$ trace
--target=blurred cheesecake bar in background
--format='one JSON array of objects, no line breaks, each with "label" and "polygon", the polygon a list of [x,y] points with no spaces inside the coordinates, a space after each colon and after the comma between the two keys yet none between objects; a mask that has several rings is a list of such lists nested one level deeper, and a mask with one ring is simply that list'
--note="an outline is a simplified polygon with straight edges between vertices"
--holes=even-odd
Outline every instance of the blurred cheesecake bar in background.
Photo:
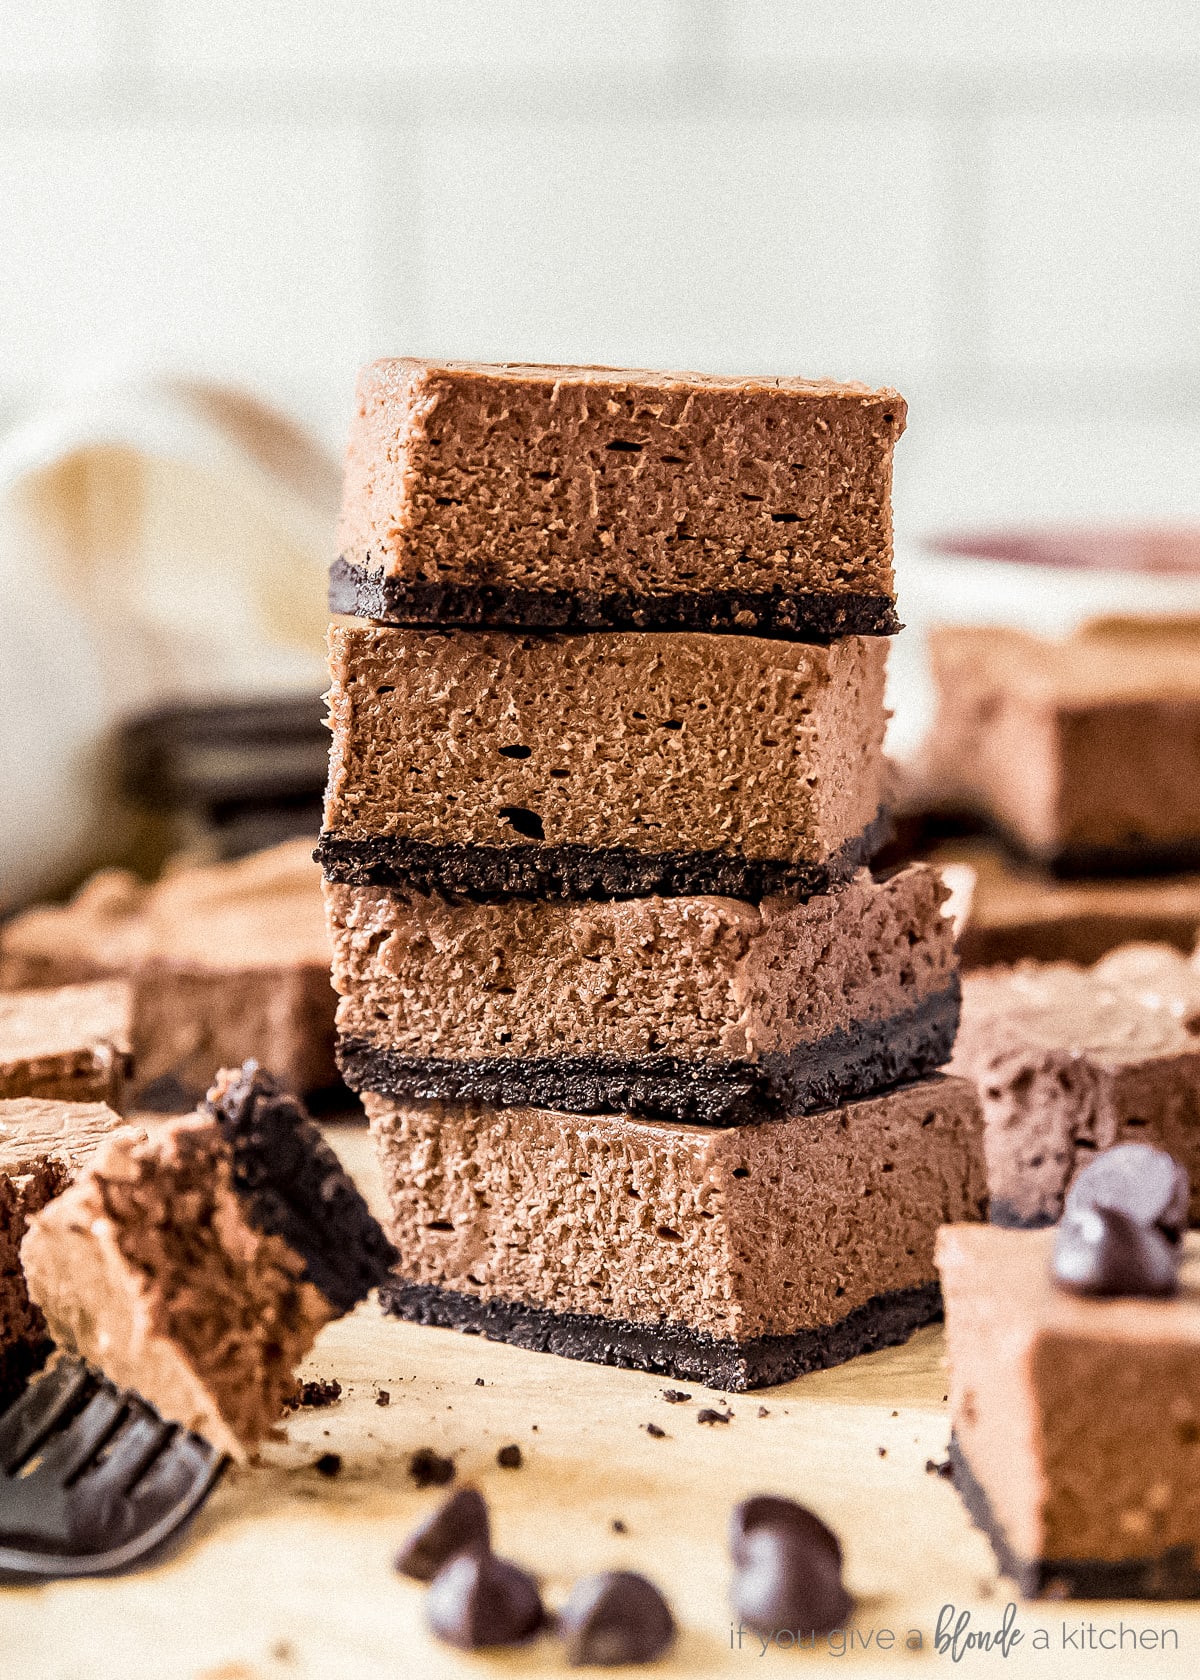
[{"label": "blurred cheesecake bar in background", "polygon": [[930,653],[937,694],[936,716],[920,763],[920,777],[931,805],[963,808],[981,818],[1019,852],[1064,874],[1139,874],[1200,865],[1200,619],[1113,619],[1093,621],[1059,642],[1007,627],[940,628],[930,633]]},{"label": "blurred cheesecake bar in background", "polygon": [[893,449],[905,425],[905,401],[893,390],[791,378],[742,378],[592,367],[434,362],[399,357],[369,364],[360,375],[347,459],[331,604],[334,611],[400,623],[495,627],[723,631],[818,640],[851,634],[890,635],[899,627],[894,608],[891,496]]},{"label": "blurred cheesecake bar in background", "polygon": [[272,1066],[292,1089],[312,1091],[338,1083],[333,1055],[334,999],[329,977],[330,950],[311,840],[296,840],[240,860],[203,866],[179,865],[150,886],[124,871],[108,870],[93,877],[67,905],[33,907],[0,928],[0,982],[11,988],[49,987],[100,978],[125,977],[132,988],[132,1043],[139,1104],[167,1108],[185,1105],[207,1090],[216,1068],[254,1058]]},{"label": "blurred cheesecake bar in background", "polygon": [[124,981],[117,980],[0,994],[0,1099],[41,1098],[78,1103],[104,1103],[120,1111],[131,1066],[133,989]]}]

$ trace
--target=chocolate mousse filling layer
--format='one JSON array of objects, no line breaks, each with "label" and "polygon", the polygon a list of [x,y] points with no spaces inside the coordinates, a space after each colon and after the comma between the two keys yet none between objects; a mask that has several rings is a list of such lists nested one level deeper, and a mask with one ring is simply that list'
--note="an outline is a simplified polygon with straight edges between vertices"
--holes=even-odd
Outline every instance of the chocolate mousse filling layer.
[{"label": "chocolate mousse filling layer", "polygon": [[915,1009],[883,1021],[864,1021],[787,1052],[767,1053],[754,1061],[691,1061],[668,1055],[623,1058],[603,1055],[455,1059],[413,1056],[368,1041],[346,1038],[339,1045],[339,1061],[351,1088],[405,1098],[477,1103],[495,1107],[531,1105],[579,1114],[628,1113],[716,1126],[750,1124],[768,1117],[814,1111],[921,1077],[949,1060],[960,1013],[958,979],[922,1001]]},{"label": "chocolate mousse filling layer", "polygon": [[385,1312],[424,1325],[453,1329],[538,1352],[668,1376],[727,1392],[741,1392],[775,1385],[905,1341],[919,1327],[941,1320],[941,1295],[936,1282],[881,1293],[833,1324],[787,1334],[758,1336],[743,1342],[719,1338],[676,1321],[648,1325],[573,1312],[562,1313],[520,1302],[481,1299],[434,1286],[402,1284],[384,1286],[379,1297]]},{"label": "chocolate mousse filling layer", "polygon": [[955,1486],[970,1517],[991,1544],[1001,1571],[1024,1597],[1064,1597],[1088,1599],[1200,1599],[1200,1563],[1190,1545],[1173,1546],[1159,1555],[1118,1559],[1023,1558],[1013,1550],[986,1493],[973,1472],[956,1434],[952,1431],[948,1451]]},{"label": "chocolate mousse filling layer", "polygon": [[891,822],[882,809],[868,826],[821,862],[737,857],[723,852],[649,852],[622,847],[600,848],[568,844],[518,844],[499,846],[429,842],[392,834],[359,839],[328,830],[321,835],[315,854],[328,880],[356,885],[410,888],[420,892],[462,894],[481,899],[516,897],[605,900],[656,895],[670,897],[706,894],[738,898],[754,903],[775,893],[808,896],[832,890],[852,877],[890,837]]},{"label": "chocolate mousse filling layer", "polygon": [[749,634],[787,640],[825,642],[846,635],[892,636],[902,628],[890,595],[859,592],[713,589],[642,594],[634,590],[526,588],[515,585],[421,580],[392,575],[360,566],[343,556],[334,561],[330,571],[329,600],[330,612],[404,626],[481,627],[560,631],[627,630]]}]

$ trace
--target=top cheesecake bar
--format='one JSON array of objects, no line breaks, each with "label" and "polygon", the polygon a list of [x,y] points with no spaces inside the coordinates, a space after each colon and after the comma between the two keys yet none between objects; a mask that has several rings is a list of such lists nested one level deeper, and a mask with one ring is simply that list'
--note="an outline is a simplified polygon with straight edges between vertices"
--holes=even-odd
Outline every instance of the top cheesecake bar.
[{"label": "top cheesecake bar", "polygon": [[396,623],[532,628],[730,631],[800,640],[895,632],[891,504],[892,454],[906,417],[905,401],[893,390],[795,378],[740,378],[590,367],[434,362],[404,358],[375,361],[360,376],[346,464],[339,548],[331,579],[331,610]]}]

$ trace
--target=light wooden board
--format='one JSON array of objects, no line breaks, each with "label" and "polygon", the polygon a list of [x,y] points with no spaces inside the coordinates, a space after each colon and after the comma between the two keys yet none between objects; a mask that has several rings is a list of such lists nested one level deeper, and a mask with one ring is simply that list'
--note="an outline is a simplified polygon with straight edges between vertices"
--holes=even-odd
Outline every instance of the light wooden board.
[{"label": "light wooden board", "polygon": [[[901,1673],[1194,1676],[1200,1673],[1200,1607],[1181,1605],[1020,1605],[1016,1622],[1024,1638],[1008,1657],[969,1651],[957,1667],[933,1649],[933,1631],[944,1603],[968,1610],[976,1630],[996,1627],[1010,1596],[948,1482],[925,1472],[926,1460],[943,1458],[947,1439],[940,1333],[923,1331],[907,1345],[761,1394],[732,1396],[729,1426],[698,1426],[697,1408],[714,1397],[693,1385],[688,1406],[664,1403],[661,1378],[585,1365],[385,1320],[372,1304],[326,1331],[305,1375],[337,1376],[346,1393],[334,1408],[297,1413],[262,1465],[231,1473],[175,1559],[125,1580],[0,1590],[0,1679],[77,1680],[404,1680],[408,1677],[567,1673],[552,1637],[520,1652],[472,1657],[436,1646],[423,1631],[421,1587],[393,1575],[390,1559],[402,1537],[444,1494],[415,1488],[407,1472],[409,1454],[423,1445],[453,1455],[461,1478],[477,1482],[491,1502],[497,1548],[538,1573],[553,1607],[577,1576],[608,1567],[640,1568],[665,1589],[683,1630],[673,1658],[650,1672],[674,1675]],[[763,1651],[753,1634],[737,1650],[729,1613],[725,1525],[732,1502],[754,1491],[782,1491],[813,1505],[844,1537],[849,1584],[859,1600],[856,1639],[873,1641],[869,1652]],[[1091,1622],[1100,1631],[1174,1629],[1179,1650],[1064,1650],[1061,1633]],[[333,1140],[359,1179],[376,1192],[365,1132],[339,1128]],[[310,1468],[319,1452],[341,1453],[344,1473],[330,1482]],[[509,1441],[522,1446],[524,1468],[503,1471],[494,1456]],[[872,1647],[880,1629],[891,1630],[897,1649],[881,1654]],[[924,1636],[920,1653],[902,1649],[910,1629]],[[1048,1630],[1050,1650],[1032,1649],[1038,1628]],[[658,1441],[644,1431],[652,1419],[668,1433]],[[391,1393],[386,1409],[374,1403],[381,1386]]]}]

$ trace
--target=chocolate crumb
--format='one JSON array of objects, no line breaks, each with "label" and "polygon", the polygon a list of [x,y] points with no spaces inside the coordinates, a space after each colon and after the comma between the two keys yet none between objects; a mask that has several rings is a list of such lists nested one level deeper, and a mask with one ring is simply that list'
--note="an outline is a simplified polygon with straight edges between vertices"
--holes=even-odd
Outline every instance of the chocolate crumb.
[{"label": "chocolate crumb", "polygon": [[899,1411],[893,1410],[890,1415],[894,1418],[899,1416]]},{"label": "chocolate crumb", "polygon": [[389,1405],[391,1397],[389,1391],[381,1388],[376,1395],[375,1404],[380,1407],[385,1407]]},{"label": "chocolate crumb", "polygon": [[760,1405],[757,1410],[757,1416],[760,1418],[771,1416],[768,1408],[762,1405]]},{"label": "chocolate crumb", "polygon": [[952,1465],[949,1459],[939,1462],[931,1458],[926,1460],[925,1469],[926,1474],[935,1474],[941,1478],[952,1478]]},{"label": "chocolate crumb", "polygon": [[653,1438],[658,1439],[662,1439],[666,1438],[666,1431],[652,1421],[645,1425],[646,1433]]},{"label": "chocolate crumb", "polygon": [[484,1378],[480,1377],[476,1377],[474,1386],[485,1386]]},{"label": "chocolate crumb", "polygon": [[696,1421],[701,1424],[726,1424],[732,1421],[734,1414],[730,1411],[723,1412],[706,1406],[697,1413]]},{"label": "chocolate crumb", "polygon": [[340,1474],[343,1464],[341,1455],[334,1452],[327,1452],[320,1455],[313,1464],[313,1469],[319,1474],[327,1478],[333,1478]]},{"label": "chocolate crumb", "polygon": [[342,1394],[342,1387],[336,1379],[316,1379],[300,1383],[291,1404],[296,1408],[314,1409],[328,1407],[338,1402]]},{"label": "chocolate crumb", "polygon": [[445,1485],[454,1479],[455,1467],[451,1459],[439,1455],[428,1447],[423,1447],[412,1454],[409,1465],[409,1472],[419,1488]]},{"label": "chocolate crumb", "polygon": [[887,1449],[880,1445],[877,1449],[878,1456],[884,1459],[887,1455]]},{"label": "chocolate crumb", "polygon": [[613,1532],[622,1535],[628,1533],[628,1527],[622,1519],[617,1518],[612,1520],[611,1527]]},{"label": "chocolate crumb", "polygon": [[519,1445],[512,1443],[500,1448],[496,1456],[498,1465],[504,1468],[511,1469],[521,1468],[523,1461],[523,1456]]},{"label": "chocolate crumb", "polygon": [[690,1393],[675,1388],[667,1388],[662,1391],[662,1399],[670,1404],[677,1404],[689,1402],[692,1397]]}]

